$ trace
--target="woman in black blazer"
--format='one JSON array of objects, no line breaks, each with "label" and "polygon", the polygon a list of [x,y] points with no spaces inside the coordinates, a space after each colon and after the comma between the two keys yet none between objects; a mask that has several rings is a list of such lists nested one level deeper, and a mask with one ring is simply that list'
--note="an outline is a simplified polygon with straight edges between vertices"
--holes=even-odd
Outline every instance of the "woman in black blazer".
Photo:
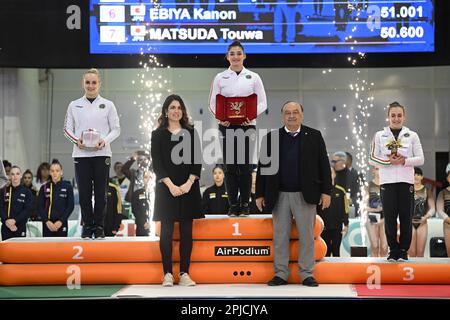
[{"label": "woman in black blazer", "polygon": [[180,276],[179,285],[192,286],[196,284],[188,275],[192,246],[192,231],[193,219],[203,218],[201,207],[201,197],[199,183],[201,168],[201,159],[200,140],[189,120],[184,102],[179,95],[171,95],[166,98],[162,108],[162,113],[158,120],[158,128],[152,132],[151,141],[151,156],[156,179],[155,204],[153,221],[161,221],[160,244],[164,273],[163,286],[173,286],[172,263],[172,241],[175,222],[179,222],[180,230]]}]

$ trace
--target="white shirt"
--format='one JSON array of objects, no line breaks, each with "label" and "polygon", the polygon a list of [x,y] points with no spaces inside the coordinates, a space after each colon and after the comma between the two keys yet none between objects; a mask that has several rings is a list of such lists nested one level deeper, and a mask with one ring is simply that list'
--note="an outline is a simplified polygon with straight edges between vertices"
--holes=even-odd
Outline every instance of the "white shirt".
[{"label": "white shirt", "polygon": [[[267,100],[266,95],[262,81],[258,74],[249,70],[250,69],[243,68],[239,75],[234,71],[229,68],[221,73],[217,74],[212,83],[209,98],[209,108],[214,116],[216,112],[216,95],[220,94],[226,97],[246,97],[254,93],[257,95],[257,116],[267,109]],[[256,119],[251,121],[251,125],[256,125]]]},{"label": "white shirt", "polygon": [[295,131],[289,131],[289,130],[285,125],[284,128],[285,130],[288,134],[293,133],[293,135],[295,138],[297,134],[300,133],[301,127],[300,125],[299,128]]},{"label": "white shirt", "polygon": [[389,158],[390,151],[387,147],[387,144],[395,138],[389,127],[386,127],[382,130],[377,132],[374,137],[371,146],[369,158],[369,164],[379,167],[380,180],[380,184],[405,182],[404,183],[414,184],[414,167],[424,165],[424,156],[419,137],[415,132],[406,127],[403,127],[400,132],[398,138],[401,142],[403,148],[407,154],[404,165],[391,165]]},{"label": "white shirt", "polygon": [[[104,98],[99,95],[92,103],[84,96],[70,103],[67,110],[64,127],[64,134],[68,140],[74,144],[73,149],[72,157],[83,157],[112,156],[110,144],[113,141],[120,135],[120,125],[117,111],[113,102]],[[102,150],[89,151],[78,148],[77,144],[82,132],[89,129],[94,129],[98,131],[105,142],[105,146]]]}]

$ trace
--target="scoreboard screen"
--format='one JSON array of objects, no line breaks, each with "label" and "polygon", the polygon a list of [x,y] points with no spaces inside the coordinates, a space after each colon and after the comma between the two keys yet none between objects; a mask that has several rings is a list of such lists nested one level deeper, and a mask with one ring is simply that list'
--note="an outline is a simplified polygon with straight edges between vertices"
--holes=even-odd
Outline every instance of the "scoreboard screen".
[{"label": "scoreboard screen", "polygon": [[373,53],[435,52],[435,33],[434,4],[433,0],[398,1],[355,0],[351,1],[307,0],[300,1],[252,0],[152,0],[90,0],[90,54],[137,54],[141,53],[160,54],[224,54],[228,45],[235,40],[242,42],[247,53],[256,54],[274,54]]}]

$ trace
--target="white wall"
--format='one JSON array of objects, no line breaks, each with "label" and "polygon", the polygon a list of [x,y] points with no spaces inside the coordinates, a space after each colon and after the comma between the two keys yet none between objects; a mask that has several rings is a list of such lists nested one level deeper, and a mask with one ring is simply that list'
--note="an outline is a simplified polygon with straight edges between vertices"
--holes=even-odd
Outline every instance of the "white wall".
[{"label": "white wall", "polygon": [[[305,107],[305,124],[322,130],[329,153],[342,149],[350,151],[352,139],[350,120],[332,121],[340,114],[355,114],[356,106],[353,92],[349,90],[349,84],[355,82],[357,77],[373,83],[372,92],[375,106],[368,121],[366,145],[377,129],[384,125],[385,113],[384,106],[395,100],[407,106],[407,126],[417,131],[421,137],[426,159],[424,170],[426,177],[434,178],[434,153],[438,151],[449,151],[450,95],[450,67],[415,68],[363,69],[359,72],[355,69],[333,69],[331,73],[324,74],[321,69],[255,69],[262,77],[268,97],[269,114],[259,117],[258,126],[265,128],[274,128],[280,126],[280,105],[287,100],[299,100]],[[3,69],[2,74],[1,108],[0,115],[10,127],[0,128],[0,141],[5,144],[3,157],[26,166],[31,166],[34,172],[39,162],[48,159],[46,152],[46,129],[39,126],[45,124],[45,119],[36,121],[46,113],[46,82],[38,83],[38,74],[43,80],[43,73],[36,70],[19,70]],[[102,69],[103,80],[102,95],[114,101],[121,117],[122,134],[113,144],[113,162],[125,159],[133,151],[127,148],[133,140],[145,141],[139,131],[140,112],[133,103],[139,91],[131,82],[141,70],[135,69]],[[202,120],[204,129],[215,126],[215,121],[209,113],[207,106],[210,83],[216,73],[223,69],[172,68],[159,70],[155,73],[170,82],[167,86],[184,99],[194,120]],[[71,159],[71,146],[62,133],[63,122],[68,103],[82,95],[81,82],[82,70],[65,70],[52,70],[54,77],[54,101],[52,133],[52,158],[59,158],[65,166],[65,174],[67,178],[73,177],[73,167]],[[210,184],[210,167],[204,170],[204,180]],[[18,122],[10,122],[10,116],[15,117]],[[39,104],[35,103],[38,95]]]}]

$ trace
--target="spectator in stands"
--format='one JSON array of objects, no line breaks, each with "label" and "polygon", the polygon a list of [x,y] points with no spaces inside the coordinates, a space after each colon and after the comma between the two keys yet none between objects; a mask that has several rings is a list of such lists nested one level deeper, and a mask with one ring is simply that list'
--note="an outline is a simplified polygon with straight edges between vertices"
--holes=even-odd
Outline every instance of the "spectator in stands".
[{"label": "spectator in stands", "polygon": [[33,183],[37,190],[40,190],[41,186],[50,180],[50,165],[48,162],[44,162],[39,165],[39,166],[37,170],[35,178],[33,182]]},{"label": "spectator in stands", "polygon": [[37,188],[33,185],[33,175],[32,173],[28,168],[23,174],[21,183],[30,190],[32,194],[33,202],[31,211],[30,220],[35,221],[39,221],[40,217],[37,211],[37,194],[38,192]]}]

